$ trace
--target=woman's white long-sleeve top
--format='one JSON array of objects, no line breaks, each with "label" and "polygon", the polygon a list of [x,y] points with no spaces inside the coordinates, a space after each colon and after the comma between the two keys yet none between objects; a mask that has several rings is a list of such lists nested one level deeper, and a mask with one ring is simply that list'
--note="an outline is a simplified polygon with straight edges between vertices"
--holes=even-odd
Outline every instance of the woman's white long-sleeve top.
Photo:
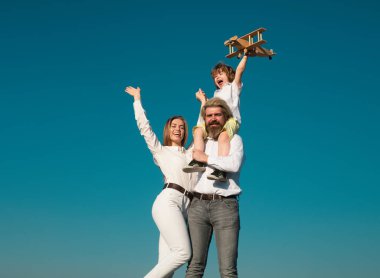
[{"label": "woman's white long-sleeve top", "polygon": [[188,163],[191,159],[191,154],[184,147],[168,146],[163,146],[158,139],[156,135],[153,131],[147,118],[144,110],[142,106],[141,101],[137,100],[133,104],[137,125],[141,134],[144,138],[157,166],[159,167],[164,176],[165,183],[175,183],[181,186],[190,192],[192,188],[191,175],[184,172],[182,170]]}]

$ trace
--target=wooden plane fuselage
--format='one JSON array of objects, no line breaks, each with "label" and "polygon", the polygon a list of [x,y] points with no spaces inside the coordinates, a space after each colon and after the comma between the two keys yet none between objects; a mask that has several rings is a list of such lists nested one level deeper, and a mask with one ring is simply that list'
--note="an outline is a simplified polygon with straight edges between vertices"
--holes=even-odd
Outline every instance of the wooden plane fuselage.
[{"label": "wooden plane fuselage", "polygon": [[271,49],[269,50],[261,46],[267,42],[262,38],[262,33],[267,30],[264,28],[260,28],[247,34],[239,38],[236,36],[231,37],[229,40],[225,41],[224,45],[229,47],[229,54],[225,57],[230,58],[237,56],[239,58],[244,54],[245,50],[247,54],[249,56],[269,57],[271,59],[276,53]]}]

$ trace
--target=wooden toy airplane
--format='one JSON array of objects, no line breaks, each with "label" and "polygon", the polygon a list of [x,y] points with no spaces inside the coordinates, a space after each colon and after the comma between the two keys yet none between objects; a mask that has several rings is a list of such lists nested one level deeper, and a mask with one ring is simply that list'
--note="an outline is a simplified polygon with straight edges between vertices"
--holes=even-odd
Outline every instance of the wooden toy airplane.
[{"label": "wooden toy airplane", "polygon": [[[225,58],[231,58],[237,56],[240,58],[244,53],[248,53],[245,55],[251,56],[268,57],[270,60],[276,53],[272,49],[268,50],[261,46],[267,42],[262,38],[262,33],[267,30],[264,28],[260,28],[251,32],[239,38],[236,36],[231,37],[230,39],[224,42],[224,45],[229,47],[229,54]],[[236,46],[237,50],[234,49]],[[256,36],[256,41],[255,39]]]}]

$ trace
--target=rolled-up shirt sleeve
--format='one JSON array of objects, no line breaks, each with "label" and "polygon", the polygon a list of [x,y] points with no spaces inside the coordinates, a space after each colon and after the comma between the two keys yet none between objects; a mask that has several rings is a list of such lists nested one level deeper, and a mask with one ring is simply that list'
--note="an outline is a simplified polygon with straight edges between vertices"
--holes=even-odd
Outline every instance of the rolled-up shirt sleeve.
[{"label": "rolled-up shirt sleeve", "polygon": [[240,169],[244,160],[244,151],[243,144],[242,140],[240,136],[235,135],[232,139],[230,143],[230,155],[228,156],[219,156],[211,155],[211,153],[208,157],[208,165],[222,171],[229,172],[238,172]]}]

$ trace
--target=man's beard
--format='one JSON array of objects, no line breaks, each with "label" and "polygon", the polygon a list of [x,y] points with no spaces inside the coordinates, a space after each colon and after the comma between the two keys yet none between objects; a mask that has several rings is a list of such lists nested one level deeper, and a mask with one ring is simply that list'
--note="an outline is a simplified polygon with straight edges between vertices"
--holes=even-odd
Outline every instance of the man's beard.
[{"label": "man's beard", "polygon": [[[208,133],[208,136],[214,139],[216,139],[222,131],[223,127],[219,122],[215,121],[211,122],[206,125],[206,129]],[[210,126],[214,124],[219,124],[215,126]]]}]

